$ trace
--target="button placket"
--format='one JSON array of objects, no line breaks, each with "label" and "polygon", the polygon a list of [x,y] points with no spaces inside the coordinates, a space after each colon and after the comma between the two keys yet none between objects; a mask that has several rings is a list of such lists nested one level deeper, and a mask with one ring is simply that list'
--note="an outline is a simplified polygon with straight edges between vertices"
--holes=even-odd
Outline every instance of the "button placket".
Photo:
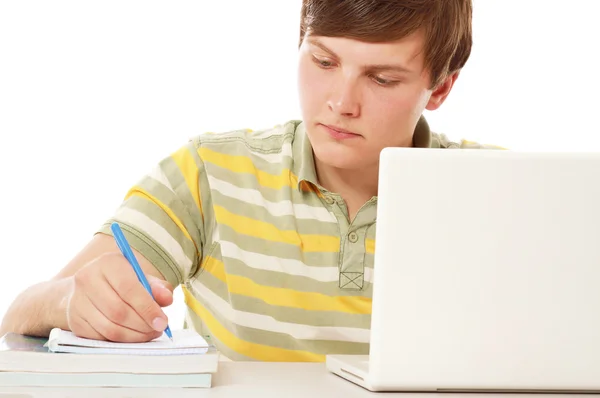
[{"label": "button placket", "polygon": [[340,289],[349,290],[362,290],[364,286],[364,275],[366,246],[365,248],[366,230],[374,221],[376,213],[376,200],[372,199],[363,206],[358,212],[352,223],[349,221],[344,201],[342,198],[321,188],[321,199],[327,206],[329,211],[334,215],[338,222],[339,229],[341,240],[340,252],[338,258],[339,276],[338,285]]},{"label": "button placket", "polygon": [[365,228],[361,227],[347,234],[344,244],[344,254],[340,270],[339,281],[339,287],[343,289],[356,290],[362,290],[364,283],[364,259],[365,247],[364,243],[365,235]]}]

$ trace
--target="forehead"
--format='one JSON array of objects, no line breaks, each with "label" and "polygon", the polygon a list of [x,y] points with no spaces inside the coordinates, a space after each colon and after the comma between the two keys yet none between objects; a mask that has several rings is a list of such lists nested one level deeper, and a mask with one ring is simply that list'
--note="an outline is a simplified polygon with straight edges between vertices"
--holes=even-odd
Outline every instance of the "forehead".
[{"label": "forehead", "polygon": [[311,35],[307,36],[307,42],[314,48],[319,48],[318,44],[321,44],[333,52],[343,61],[362,63],[401,63],[407,66],[417,67],[422,66],[424,58],[424,35],[422,31],[417,31],[399,40],[387,42],[380,42],[374,43],[354,39],[339,37],[328,37]]}]

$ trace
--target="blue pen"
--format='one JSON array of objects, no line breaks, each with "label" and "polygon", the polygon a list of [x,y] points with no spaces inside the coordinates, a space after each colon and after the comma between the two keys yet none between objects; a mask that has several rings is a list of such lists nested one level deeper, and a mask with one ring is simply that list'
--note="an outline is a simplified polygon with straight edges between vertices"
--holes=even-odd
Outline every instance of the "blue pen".
[{"label": "blue pen", "polygon": [[[112,231],[117,244],[121,252],[131,265],[135,272],[139,280],[150,295],[154,299],[150,286],[145,276],[124,235],[118,223],[112,223],[111,228]],[[171,331],[168,324],[164,332],[165,332],[168,337],[173,340]]]}]

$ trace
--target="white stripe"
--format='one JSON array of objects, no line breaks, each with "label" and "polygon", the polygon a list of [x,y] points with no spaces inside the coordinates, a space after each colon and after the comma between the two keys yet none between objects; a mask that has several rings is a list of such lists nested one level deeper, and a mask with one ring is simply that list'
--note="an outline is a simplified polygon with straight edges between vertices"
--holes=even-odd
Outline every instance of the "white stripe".
[{"label": "white stripe", "polygon": [[208,174],[207,178],[212,189],[225,196],[232,198],[251,204],[260,206],[264,208],[273,216],[293,216],[299,219],[304,219],[313,220],[330,223],[337,223],[337,220],[333,214],[329,212],[326,208],[309,206],[305,204],[295,204],[288,200],[284,200],[277,202],[273,202],[266,200],[258,190],[247,188],[240,188],[230,183],[216,178]]},{"label": "white stripe", "polygon": [[183,276],[189,275],[192,264],[192,260],[188,258],[180,244],[160,225],[141,212],[127,207],[120,207],[115,214],[115,219],[131,225],[146,235],[165,250],[180,268],[183,272]]},{"label": "white stripe", "polygon": [[173,188],[172,188],[168,179],[163,171],[161,167],[157,166],[147,175],[151,178],[160,183],[173,192]]},{"label": "white stripe", "polygon": [[258,152],[251,152],[253,156],[258,157],[270,163],[279,164],[283,162],[286,157],[288,158],[292,156],[292,148],[291,143],[284,143],[284,144],[280,152],[276,153],[266,154]]},{"label": "white stripe", "polygon": [[269,316],[241,311],[233,309],[230,304],[222,299],[200,283],[193,283],[192,287],[214,310],[229,321],[238,325],[255,329],[278,333],[283,333],[291,336],[296,339],[342,341],[362,343],[369,343],[370,339],[370,333],[369,329],[343,327],[329,327],[305,325],[294,323],[281,322]]},{"label": "white stripe", "polygon": [[220,240],[220,235],[218,225],[216,221],[216,217],[214,218],[213,219],[212,236],[212,240],[210,243],[211,245]]},{"label": "white stripe", "polygon": [[[309,266],[300,261],[291,259],[285,259],[253,252],[249,252],[242,249],[234,243],[226,241],[220,241],[222,257],[232,258],[240,261],[252,268],[260,270],[279,272],[290,275],[306,277],[321,282],[339,282],[339,270],[338,266]],[[364,280],[372,284],[373,278],[373,269],[364,267]]]}]

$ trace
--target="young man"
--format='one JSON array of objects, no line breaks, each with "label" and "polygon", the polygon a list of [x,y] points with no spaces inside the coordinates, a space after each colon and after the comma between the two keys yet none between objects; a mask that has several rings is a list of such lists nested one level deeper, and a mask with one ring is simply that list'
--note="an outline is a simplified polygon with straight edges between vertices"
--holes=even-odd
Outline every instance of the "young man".
[{"label": "young man", "polygon": [[[83,337],[128,342],[148,341],[160,335],[168,322],[161,308],[172,303],[172,287],[182,284],[187,304],[186,326],[194,328],[216,345],[225,356],[233,360],[322,361],[328,353],[368,354],[377,196],[379,152],[386,147],[483,148],[475,143],[451,142],[444,136],[432,133],[422,115],[423,109],[434,110],[443,104],[471,50],[471,0],[350,0],[303,0],[298,80],[303,122],[293,121],[265,131],[201,135],[161,162],[158,167],[130,190],[121,207],[84,249],[51,280],[28,288],[15,300],[3,321],[2,331],[46,336],[53,327],[68,329]],[[147,294],[110,236],[109,224],[118,221],[152,283],[156,303]]]}]

